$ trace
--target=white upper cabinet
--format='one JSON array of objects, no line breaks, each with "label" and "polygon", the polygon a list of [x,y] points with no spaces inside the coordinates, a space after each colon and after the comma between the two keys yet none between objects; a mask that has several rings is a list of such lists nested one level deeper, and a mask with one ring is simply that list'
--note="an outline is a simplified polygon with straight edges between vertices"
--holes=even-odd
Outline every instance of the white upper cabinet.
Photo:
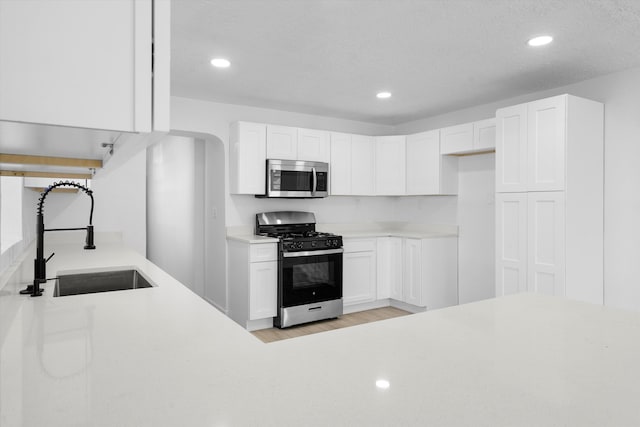
[{"label": "white upper cabinet", "polygon": [[441,154],[450,154],[467,152],[473,150],[473,123],[467,123],[465,124],[448,127],[441,129]]},{"label": "white upper cabinet", "polygon": [[351,139],[351,135],[342,133],[330,133],[330,140],[331,147],[330,152],[330,191],[331,195],[348,195],[352,194],[351,176],[352,168]]},{"label": "white upper cabinet", "polygon": [[503,192],[536,191],[560,191],[565,189],[565,169],[567,112],[567,96],[563,95],[497,110],[496,151],[496,191]]},{"label": "white upper cabinet", "polygon": [[406,155],[405,136],[384,136],[375,138],[375,144],[376,150],[375,159],[376,195],[404,195],[406,191]]},{"label": "white upper cabinet", "polygon": [[527,111],[527,104],[523,104],[497,110],[496,115],[496,192],[521,192],[527,190]]},{"label": "white upper cabinet", "polygon": [[360,135],[351,135],[351,195],[375,195],[376,171],[375,167],[376,151],[376,145],[373,137]]},{"label": "white upper cabinet", "polygon": [[473,151],[490,151],[495,149],[496,139],[496,121],[494,118],[473,122]]},{"label": "white upper cabinet", "polygon": [[565,186],[566,97],[561,96],[541,100],[529,103],[527,112],[528,116],[527,152],[528,156],[527,167],[528,172],[527,181],[527,191],[545,191],[564,190]]},{"label": "white upper cabinet", "polygon": [[267,159],[296,160],[298,159],[298,129],[293,127],[270,125],[266,125],[267,133]]},{"label": "white upper cabinet", "polygon": [[266,186],[266,130],[267,126],[265,124],[245,122],[234,122],[230,128],[229,164],[230,182],[230,190],[231,194],[264,194]]},{"label": "white upper cabinet", "polygon": [[95,0],[87,2],[68,0],[34,2],[20,1],[0,2],[0,94],[0,120],[133,132],[169,131],[169,108],[170,2],[162,0]]},{"label": "white upper cabinet", "polygon": [[329,133],[325,131],[299,128],[298,131],[298,144],[297,159],[300,160],[324,162],[330,162],[330,146]]},{"label": "white upper cabinet", "polygon": [[496,127],[494,118],[453,126],[441,129],[441,154],[464,154],[481,153],[495,150]]},{"label": "white upper cabinet", "polygon": [[457,159],[453,157],[443,157],[440,153],[440,130],[435,130],[406,136],[406,195],[424,195],[457,194]]}]

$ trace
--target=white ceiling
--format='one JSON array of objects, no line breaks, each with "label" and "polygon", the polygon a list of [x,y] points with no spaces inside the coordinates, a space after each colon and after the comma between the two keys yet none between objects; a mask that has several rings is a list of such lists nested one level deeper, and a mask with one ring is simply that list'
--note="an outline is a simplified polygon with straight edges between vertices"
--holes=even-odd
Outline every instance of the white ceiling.
[{"label": "white ceiling", "polygon": [[[392,125],[567,84],[626,69],[640,66],[640,0],[173,0],[172,5],[172,95],[331,116]],[[526,45],[527,38],[542,33],[554,35],[555,41],[549,47],[533,49]],[[213,56],[231,59],[232,66],[224,70],[213,69],[208,62]],[[374,93],[388,89],[394,96],[387,100],[377,100]]]}]

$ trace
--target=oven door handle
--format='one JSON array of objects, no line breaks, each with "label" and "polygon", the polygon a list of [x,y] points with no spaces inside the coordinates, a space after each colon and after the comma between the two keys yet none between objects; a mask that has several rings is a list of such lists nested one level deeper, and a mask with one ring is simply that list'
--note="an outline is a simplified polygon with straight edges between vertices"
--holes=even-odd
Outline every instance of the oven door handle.
[{"label": "oven door handle", "polygon": [[289,252],[285,252],[281,255],[286,258],[298,257],[313,256],[327,255],[334,254],[339,254],[344,252],[344,248],[336,248],[338,249],[317,250],[311,251]]}]

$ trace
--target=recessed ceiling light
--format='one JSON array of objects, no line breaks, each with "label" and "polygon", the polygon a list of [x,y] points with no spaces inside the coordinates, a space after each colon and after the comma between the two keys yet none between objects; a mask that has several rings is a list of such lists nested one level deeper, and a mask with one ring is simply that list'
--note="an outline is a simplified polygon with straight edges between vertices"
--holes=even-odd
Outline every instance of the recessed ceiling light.
[{"label": "recessed ceiling light", "polygon": [[390,385],[389,381],[382,379],[380,379],[376,381],[376,387],[378,387],[380,389],[387,389],[391,386]]},{"label": "recessed ceiling light", "polygon": [[529,46],[537,47],[546,45],[552,42],[553,41],[553,37],[548,35],[544,35],[540,36],[534,37],[527,41]]},{"label": "recessed ceiling light", "polygon": [[230,66],[230,61],[226,59],[222,58],[215,58],[211,60],[211,65],[218,68],[226,68]]},{"label": "recessed ceiling light", "polygon": [[393,95],[389,92],[380,92],[376,94],[376,97],[380,99],[386,99],[391,97]]}]

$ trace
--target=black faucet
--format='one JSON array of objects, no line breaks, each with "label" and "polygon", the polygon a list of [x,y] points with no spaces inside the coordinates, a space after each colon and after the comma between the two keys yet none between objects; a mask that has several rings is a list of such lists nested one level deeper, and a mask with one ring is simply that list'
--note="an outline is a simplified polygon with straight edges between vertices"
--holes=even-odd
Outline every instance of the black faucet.
[{"label": "black faucet", "polygon": [[[46,282],[46,264],[54,254],[53,252],[48,258],[44,259],[44,231],[51,231],[87,230],[85,249],[95,249],[94,240],[94,232],[92,222],[94,204],[94,200],[92,190],[82,185],[72,182],[64,181],[66,182],[55,182],[44,190],[39,199],[37,211],[37,249],[36,258],[34,261],[34,278],[33,285],[28,285],[26,289],[20,291],[20,294],[30,294],[32,297],[41,296],[42,292],[39,285]],[[75,187],[85,192],[91,199],[91,207],[88,226],[83,228],[44,229],[43,209],[45,198],[51,191],[58,187]]]}]

